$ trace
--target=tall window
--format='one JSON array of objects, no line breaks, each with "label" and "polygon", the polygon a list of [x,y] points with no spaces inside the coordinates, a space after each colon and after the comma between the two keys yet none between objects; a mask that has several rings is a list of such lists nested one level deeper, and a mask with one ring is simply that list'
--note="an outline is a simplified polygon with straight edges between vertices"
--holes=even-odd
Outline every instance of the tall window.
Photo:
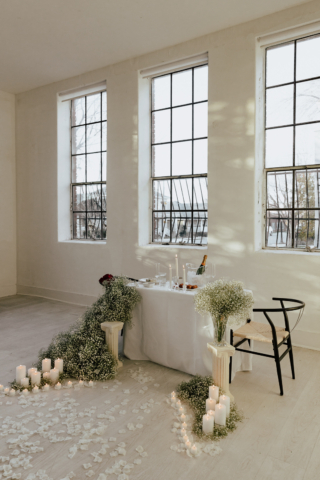
[{"label": "tall window", "polygon": [[106,125],[107,121],[106,102],[106,91],[84,96],[71,101],[71,120],[72,152],[71,164],[72,172],[72,183],[71,187],[73,220],[72,225],[72,235],[74,239],[82,239],[101,240],[106,239],[107,222],[106,213]]},{"label": "tall window", "polygon": [[320,186],[320,35],[295,40],[266,50],[266,97],[265,165],[267,181],[266,247],[293,248],[304,248],[311,247],[320,248],[319,236]]},{"label": "tall window", "polygon": [[152,83],[152,210],[153,219],[152,241],[165,244],[207,244],[208,221],[207,217],[208,199],[207,174],[208,112],[208,65],[204,65],[153,78]]}]

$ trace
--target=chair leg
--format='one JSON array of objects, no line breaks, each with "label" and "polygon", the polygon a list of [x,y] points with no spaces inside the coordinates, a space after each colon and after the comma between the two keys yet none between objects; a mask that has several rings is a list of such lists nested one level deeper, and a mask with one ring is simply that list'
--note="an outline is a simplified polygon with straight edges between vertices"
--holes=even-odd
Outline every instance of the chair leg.
[{"label": "chair leg", "polygon": [[273,341],[273,346],[274,350],[275,358],[276,365],[278,378],[280,390],[280,396],[283,396],[283,390],[282,377],[280,361],[279,354],[278,345],[274,342]]},{"label": "chair leg", "polygon": [[[229,384],[231,384],[232,380],[232,356],[230,356],[229,365]],[[230,345],[233,346],[233,331],[231,328],[230,333]]]},{"label": "chair leg", "polygon": [[292,348],[291,335],[289,335],[287,339],[288,348],[290,348],[289,352],[290,362],[292,374],[292,379],[295,379],[295,372],[294,365],[293,352]]}]

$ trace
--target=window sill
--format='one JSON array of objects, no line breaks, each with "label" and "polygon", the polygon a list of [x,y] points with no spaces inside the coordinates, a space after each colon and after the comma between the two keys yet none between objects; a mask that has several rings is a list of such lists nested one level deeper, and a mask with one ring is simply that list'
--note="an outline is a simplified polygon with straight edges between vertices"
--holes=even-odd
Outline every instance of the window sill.
[{"label": "window sill", "polygon": [[307,250],[289,249],[284,249],[277,248],[279,249],[263,247],[260,251],[261,252],[269,253],[282,254],[304,255],[315,256],[319,256],[320,254],[320,250],[316,250],[311,252],[305,251]]},{"label": "window sill", "polygon": [[193,245],[186,245],[172,244],[166,245],[158,243],[151,243],[149,244],[143,245],[140,247],[154,249],[152,248],[176,249],[180,249],[185,250],[189,249],[202,250],[207,250],[208,246],[207,245],[203,246]]},{"label": "window sill", "polygon": [[59,243],[77,244],[84,244],[89,245],[87,244],[94,245],[106,245],[106,241],[104,240],[90,240],[92,241],[86,240],[62,240],[64,241],[59,241]]}]

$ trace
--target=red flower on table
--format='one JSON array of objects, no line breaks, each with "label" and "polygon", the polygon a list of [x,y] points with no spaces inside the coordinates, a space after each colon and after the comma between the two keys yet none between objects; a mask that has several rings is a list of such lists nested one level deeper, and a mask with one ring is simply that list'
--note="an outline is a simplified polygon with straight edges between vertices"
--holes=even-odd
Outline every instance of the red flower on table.
[{"label": "red flower on table", "polygon": [[103,286],[105,286],[105,284],[110,282],[114,279],[113,275],[109,274],[107,274],[105,275],[99,279],[99,283]]}]

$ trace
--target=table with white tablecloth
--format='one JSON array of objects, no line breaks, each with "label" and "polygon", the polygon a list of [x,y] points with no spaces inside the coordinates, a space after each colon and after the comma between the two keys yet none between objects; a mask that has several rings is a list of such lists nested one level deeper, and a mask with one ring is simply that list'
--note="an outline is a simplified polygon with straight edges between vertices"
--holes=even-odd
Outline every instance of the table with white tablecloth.
[{"label": "table with white tablecloth", "polygon": [[[212,357],[207,348],[207,343],[213,341],[213,324],[209,315],[203,317],[195,311],[194,296],[197,290],[185,291],[170,290],[167,288],[155,286],[154,288],[137,287],[143,299],[138,306],[134,309],[132,321],[133,325],[125,325],[124,334],[124,355],[132,360],[150,360],[161,365],[194,375],[212,375]],[[233,357],[232,368],[233,376],[237,371],[252,370],[252,355],[236,351]],[[229,340],[229,329],[227,329],[227,340]],[[247,322],[245,317],[243,323]]]}]

